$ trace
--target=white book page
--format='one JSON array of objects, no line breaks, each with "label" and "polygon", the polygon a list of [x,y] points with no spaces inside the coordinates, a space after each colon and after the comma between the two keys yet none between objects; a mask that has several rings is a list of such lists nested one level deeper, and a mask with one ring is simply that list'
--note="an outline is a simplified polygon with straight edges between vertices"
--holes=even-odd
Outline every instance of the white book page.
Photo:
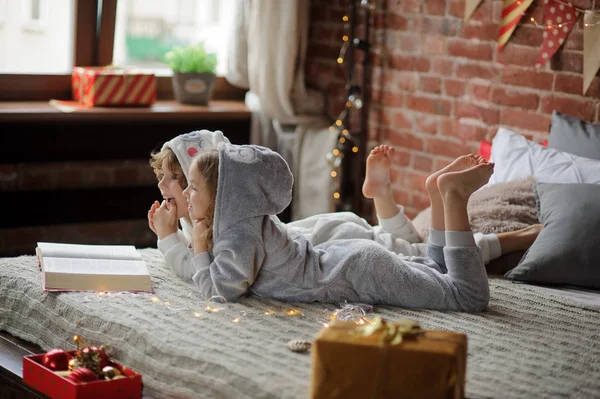
[{"label": "white book page", "polygon": [[56,243],[38,242],[38,246],[41,250],[42,255],[44,259],[44,263],[47,263],[46,258],[52,257],[63,258],[78,258],[101,259],[113,259],[136,260],[142,260],[141,254],[137,251],[135,247],[130,245],[92,245],[72,244]]},{"label": "white book page", "polygon": [[118,260],[96,259],[55,258],[57,257],[50,258],[44,257],[43,269],[47,273],[81,274],[102,275],[150,275],[145,261],[128,261]]}]

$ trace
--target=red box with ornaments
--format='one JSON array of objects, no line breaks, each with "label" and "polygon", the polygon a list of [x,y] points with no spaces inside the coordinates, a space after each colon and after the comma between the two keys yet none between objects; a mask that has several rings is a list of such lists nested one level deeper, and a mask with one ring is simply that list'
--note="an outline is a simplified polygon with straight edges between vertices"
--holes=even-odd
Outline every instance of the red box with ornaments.
[{"label": "red box with ornaments", "polygon": [[[48,355],[57,350],[53,350],[45,354],[33,355],[23,357],[23,381],[28,385],[50,397],[58,399],[105,398],[142,399],[142,375],[115,362],[110,361],[105,365],[106,370],[119,376],[112,379],[101,379],[93,372],[86,368],[75,369],[71,372],[66,370],[68,360],[75,357],[78,351],[62,351],[67,356],[55,356],[55,360],[48,362]],[[65,362],[63,366],[57,364]]]}]

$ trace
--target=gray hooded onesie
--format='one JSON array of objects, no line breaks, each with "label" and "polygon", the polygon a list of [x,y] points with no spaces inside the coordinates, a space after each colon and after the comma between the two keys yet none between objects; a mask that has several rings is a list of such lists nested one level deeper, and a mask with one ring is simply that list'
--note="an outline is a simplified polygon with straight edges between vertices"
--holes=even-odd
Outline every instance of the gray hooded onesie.
[{"label": "gray hooded onesie", "polygon": [[257,295],[286,301],[339,303],[343,301],[411,307],[468,311],[482,311],[489,301],[488,281],[480,251],[476,245],[471,232],[447,232],[445,248],[429,244],[428,251],[431,257],[409,257],[396,254],[377,242],[363,239],[346,239],[332,240],[313,246],[304,235],[270,218],[284,210],[291,201],[293,178],[288,166],[280,155],[264,147],[249,145],[240,146],[222,143],[218,145],[219,157],[219,177],[216,197],[212,253],[200,253],[192,259],[193,280],[206,298],[219,295],[232,302],[249,292]]}]

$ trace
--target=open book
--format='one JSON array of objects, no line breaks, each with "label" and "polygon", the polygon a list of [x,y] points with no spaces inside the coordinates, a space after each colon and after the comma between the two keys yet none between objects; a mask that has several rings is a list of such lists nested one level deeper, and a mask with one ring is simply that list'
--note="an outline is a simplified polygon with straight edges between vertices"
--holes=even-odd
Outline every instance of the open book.
[{"label": "open book", "polygon": [[38,242],[36,250],[40,267],[44,291],[137,291],[152,292],[151,278],[146,264],[134,246],[126,245],[87,245]]}]

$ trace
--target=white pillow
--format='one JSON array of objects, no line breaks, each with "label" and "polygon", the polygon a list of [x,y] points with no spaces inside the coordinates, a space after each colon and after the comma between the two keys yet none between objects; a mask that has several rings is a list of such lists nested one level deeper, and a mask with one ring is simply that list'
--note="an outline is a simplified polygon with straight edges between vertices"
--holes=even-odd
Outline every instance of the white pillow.
[{"label": "white pillow", "polygon": [[600,160],[595,160],[578,156],[552,148],[548,148],[528,140],[523,136],[500,126],[492,142],[490,161],[495,163],[494,172],[489,181],[488,186],[493,184],[519,180],[533,175],[538,182],[555,183],[579,183],[600,184]]}]

